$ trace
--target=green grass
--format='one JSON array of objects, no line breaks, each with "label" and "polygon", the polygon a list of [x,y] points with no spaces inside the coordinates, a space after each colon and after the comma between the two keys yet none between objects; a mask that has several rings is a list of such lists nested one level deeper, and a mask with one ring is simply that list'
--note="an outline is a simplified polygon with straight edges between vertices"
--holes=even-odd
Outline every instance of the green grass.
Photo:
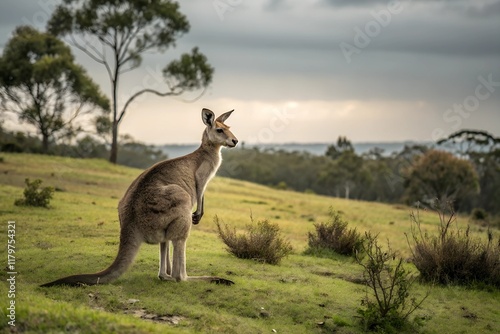
[{"label": "green grass", "polygon": [[[208,187],[205,199],[205,216],[199,225],[193,226],[187,249],[187,270],[189,275],[219,275],[233,280],[236,284],[228,287],[199,282],[166,283],[157,279],[158,247],[144,244],[132,268],[112,284],[78,288],[61,287],[39,288],[40,284],[71,274],[96,272],[108,266],[115,257],[118,245],[119,226],[116,208],[119,200],[130,183],[141,170],[112,165],[102,160],[79,160],[38,155],[14,154],[1,154],[5,161],[0,164],[0,235],[2,239],[2,267],[7,265],[7,220],[16,220],[16,327],[18,332],[36,333],[80,332],[85,333],[271,333],[274,328],[278,333],[362,333],[356,311],[365,292],[364,286],[352,282],[361,279],[361,268],[350,258],[335,256],[317,258],[302,254],[307,245],[307,232],[312,231],[314,222],[328,221],[330,207],[343,213],[343,218],[361,232],[368,230],[378,234],[381,241],[390,240],[392,247],[406,257],[410,255],[404,233],[410,231],[410,207],[353,201],[273,189],[237,180],[215,178]],[[423,333],[500,333],[500,291],[492,289],[479,290],[454,286],[438,287],[417,284],[415,294],[422,297],[429,288],[432,293],[415,315],[424,319]],[[218,239],[213,218],[215,214],[230,226],[243,229],[249,224],[251,214],[256,221],[263,219],[279,224],[281,231],[294,247],[294,254],[285,258],[279,266],[238,259],[228,254],[223,243]],[[50,209],[14,206],[14,199],[22,197],[25,177],[43,179],[43,186],[52,186],[59,190],[54,195]],[[152,316],[179,316],[178,324],[140,319],[130,314],[135,311]],[[7,305],[7,273],[2,269],[0,276],[1,311],[5,313]],[[435,215],[423,211],[421,218],[425,229],[434,233],[438,220]],[[0,314],[0,331],[10,332],[5,314]],[[481,227],[473,225],[472,232],[482,236]],[[467,224],[467,218],[460,218],[462,225]]]}]

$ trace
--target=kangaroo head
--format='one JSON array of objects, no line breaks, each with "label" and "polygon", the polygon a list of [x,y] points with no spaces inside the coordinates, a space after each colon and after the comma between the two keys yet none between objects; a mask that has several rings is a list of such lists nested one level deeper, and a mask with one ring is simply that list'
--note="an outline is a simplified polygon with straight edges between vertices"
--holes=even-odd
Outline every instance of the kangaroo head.
[{"label": "kangaroo head", "polygon": [[230,147],[235,147],[238,142],[237,138],[235,137],[229,129],[229,126],[225,125],[224,122],[231,114],[235,110],[232,110],[221,115],[217,118],[215,118],[215,115],[211,110],[204,108],[202,111],[202,119],[204,123],[207,127],[205,131],[204,140],[211,144],[216,145]]}]

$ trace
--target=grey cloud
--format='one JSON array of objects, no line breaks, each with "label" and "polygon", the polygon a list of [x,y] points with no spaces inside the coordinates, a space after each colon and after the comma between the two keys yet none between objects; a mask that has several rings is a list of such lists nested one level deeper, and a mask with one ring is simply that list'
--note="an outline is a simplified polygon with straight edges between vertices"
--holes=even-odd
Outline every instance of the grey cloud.
[{"label": "grey cloud", "polygon": [[500,1],[496,1],[496,2],[489,3],[482,5],[477,6],[471,5],[467,7],[465,11],[468,16],[476,18],[483,18],[500,16]]},{"label": "grey cloud", "polygon": [[427,22],[419,21],[404,22],[394,27],[389,27],[388,31],[373,39],[373,44],[366,48],[367,52],[373,51],[400,52],[419,54],[427,54],[446,55],[456,57],[487,57],[491,56],[496,57],[500,56],[500,40],[498,37],[498,32],[500,28],[500,23],[481,23],[473,25],[450,22],[444,26],[442,22],[429,20]]},{"label": "grey cloud", "polygon": [[[500,0],[475,0],[473,1],[467,0],[394,0],[322,0],[317,4],[331,6],[337,8],[363,8],[368,9],[382,5],[380,4],[388,5],[392,2],[398,2],[404,4],[414,3],[439,5],[442,10],[457,13],[463,16],[484,18],[482,17],[492,17],[500,15]],[[284,2],[281,0],[271,0],[270,3],[279,3]]]},{"label": "grey cloud", "polygon": [[264,6],[263,8],[266,10],[273,11],[277,10],[290,9],[291,7],[291,5],[285,0],[269,0]]},{"label": "grey cloud", "polygon": [[330,5],[330,6],[339,7],[372,7],[381,4],[386,4],[390,2],[391,1],[385,0],[323,0],[319,3],[321,4]]},{"label": "grey cloud", "polygon": [[[371,40],[369,44],[354,55],[352,63],[348,64],[339,47],[340,42],[354,44],[355,26],[364,29],[366,23],[374,19],[370,12],[384,9],[389,0],[318,0],[305,3],[287,0],[272,0],[263,2],[233,1],[235,5],[221,20],[213,6],[213,1],[191,0],[180,3],[192,26],[191,31],[177,41],[177,47],[163,55],[147,55],[141,69],[129,75],[123,83],[125,91],[142,80],[147,73],[146,66],[155,69],[197,45],[215,68],[214,84],[210,92],[212,98],[228,97],[246,100],[282,100],[286,99],[349,100],[425,101],[441,113],[455,103],[461,103],[477,87],[477,77],[492,74],[495,81],[500,81],[500,40],[498,36],[500,20],[496,20],[500,1],[465,0],[445,1],[415,0],[399,14]],[[25,17],[30,19],[41,6],[30,7],[31,1],[18,1],[13,8],[0,4],[0,24],[7,33]],[[79,59],[107,90],[108,83],[105,77],[99,78],[103,72],[101,67],[83,56]],[[500,95],[497,91],[487,102],[498,110]],[[411,1],[402,0],[406,5]]]}]

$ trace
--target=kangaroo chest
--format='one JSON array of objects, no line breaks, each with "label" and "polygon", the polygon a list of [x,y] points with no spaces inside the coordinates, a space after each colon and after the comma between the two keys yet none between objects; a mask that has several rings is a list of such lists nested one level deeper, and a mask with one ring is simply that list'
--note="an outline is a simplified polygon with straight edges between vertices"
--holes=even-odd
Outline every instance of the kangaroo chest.
[{"label": "kangaroo chest", "polygon": [[204,191],[208,183],[215,175],[217,171],[221,164],[221,159],[219,155],[215,161],[206,161],[202,162],[198,168],[195,173],[196,177],[197,188],[201,188]]}]

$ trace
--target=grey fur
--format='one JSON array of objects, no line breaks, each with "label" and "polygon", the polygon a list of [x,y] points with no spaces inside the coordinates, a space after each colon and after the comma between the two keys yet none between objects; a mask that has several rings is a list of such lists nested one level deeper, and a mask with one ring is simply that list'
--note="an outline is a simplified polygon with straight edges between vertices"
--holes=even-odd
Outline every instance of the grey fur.
[{"label": "grey fur", "polygon": [[[119,203],[118,210],[121,229],[119,249],[116,259],[107,269],[97,273],[68,276],[42,285],[42,287],[61,285],[92,285],[109,283],[124,273],[132,263],[142,243],[160,244],[160,252],[159,279],[171,281],[200,280],[232,285],[232,281],[218,277],[208,276],[188,277],[186,273],[186,241],[190,233],[191,225],[199,223],[203,215],[204,191],[209,181],[215,174],[221,163],[220,150],[222,146],[235,147],[238,141],[223,122],[230,116],[232,111],[223,114],[216,119],[214,113],[208,109],[202,109],[202,119],[207,127],[203,133],[202,142],[199,148],[186,156],[160,162],[146,170],[134,180]],[[173,246],[173,264],[170,263],[170,241]],[[197,208],[193,214],[192,209],[196,204]]]}]

